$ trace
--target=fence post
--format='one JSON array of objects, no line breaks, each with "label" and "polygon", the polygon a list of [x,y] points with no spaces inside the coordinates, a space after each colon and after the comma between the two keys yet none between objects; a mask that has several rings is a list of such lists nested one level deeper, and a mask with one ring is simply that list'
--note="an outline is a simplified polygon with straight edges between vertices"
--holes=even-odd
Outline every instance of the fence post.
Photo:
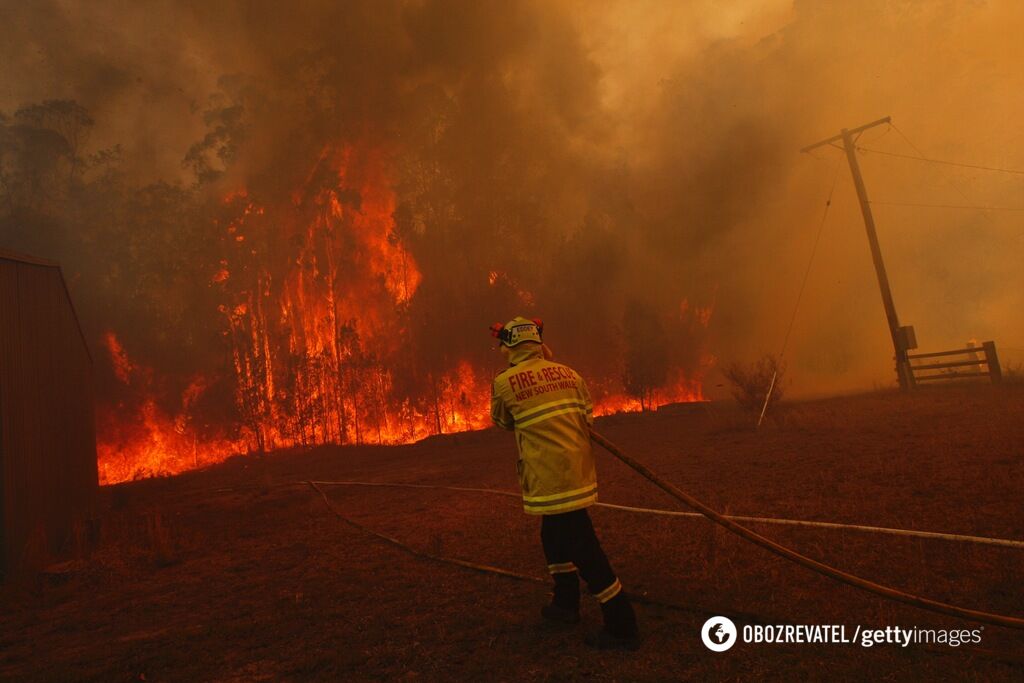
[{"label": "fence post", "polygon": [[997,355],[994,341],[987,341],[982,343],[989,372],[992,383],[1000,383],[1002,378],[1001,369]]}]

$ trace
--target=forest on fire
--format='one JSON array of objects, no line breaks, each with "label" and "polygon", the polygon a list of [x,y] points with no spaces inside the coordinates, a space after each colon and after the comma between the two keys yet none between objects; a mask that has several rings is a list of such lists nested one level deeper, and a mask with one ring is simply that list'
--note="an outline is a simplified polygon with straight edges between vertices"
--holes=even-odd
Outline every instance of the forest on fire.
[{"label": "forest on fire", "polygon": [[[951,181],[978,205],[1016,207],[1016,181],[909,165],[910,139],[930,156],[1019,166],[1006,143],[1005,106],[1020,90],[1018,72],[965,68],[964,50],[999,64],[1017,47],[1002,30],[1018,8],[871,3],[785,3],[724,15],[707,6],[467,2],[227,3],[112,9],[21,2],[4,9],[8,24],[39,40],[0,45],[11,87],[0,96],[0,245],[61,263],[93,349],[98,387],[101,475],[105,482],[185,469],[235,453],[318,443],[400,443],[432,434],[486,426],[487,385],[501,363],[486,329],[518,314],[542,318],[554,353],[585,375],[604,413],[705,397],[716,387],[710,368],[775,353],[793,320],[789,366],[794,396],[862,389],[891,382],[890,349],[853,191],[837,149],[799,155],[802,146],[840,128],[889,114],[901,132],[880,127],[862,140],[864,166],[899,307],[927,347],[954,348],[969,338],[997,338],[1007,353],[1018,344],[1016,260],[1002,245],[1018,234],[1013,212],[921,209],[899,203],[948,204]],[[832,187],[832,215],[811,272],[806,265]],[[933,54],[935,32],[958,36],[960,48]],[[791,313],[804,271],[811,273],[799,316]],[[893,63],[907,70],[900,78],[883,78]]]},{"label": "forest on fire", "polygon": [[142,183],[124,165],[121,145],[92,145],[93,114],[74,100],[52,100],[26,105],[0,119],[0,225],[6,245],[61,261],[96,358],[101,479],[109,482],[188,469],[238,452],[323,443],[397,443],[439,433],[488,426],[489,379],[499,362],[485,330],[491,320],[523,313],[549,316],[552,346],[570,349],[606,412],[701,398],[701,376],[711,361],[700,344],[712,308],[692,306],[678,289],[640,298],[620,285],[623,265],[610,212],[593,211],[576,231],[551,230],[545,214],[547,172],[504,148],[504,163],[489,169],[508,190],[499,203],[475,200],[463,168],[469,157],[454,156],[439,123],[458,115],[456,102],[439,99],[429,146],[405,147],[399,135],[366,124],[346,133],[301,140],[243,184],[232,170],[255,133],[248,115],[256,95],[227,81],[202,115],[207,131],[186,149],[180,179]]}]

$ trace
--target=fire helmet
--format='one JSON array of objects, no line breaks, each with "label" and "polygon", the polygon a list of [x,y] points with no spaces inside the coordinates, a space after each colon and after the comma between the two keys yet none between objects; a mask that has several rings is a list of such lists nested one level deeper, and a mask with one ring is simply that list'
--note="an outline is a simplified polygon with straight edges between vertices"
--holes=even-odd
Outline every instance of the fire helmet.
[{"label": "fire helmet", "polygon": [[491,326],[491,335],[499,340],[501,344],[507,347],[513,347],[523,342],[529,342],[542,343],[543,323],[538,319],[529,319],[519,316],[504,324],[496,323]]}]

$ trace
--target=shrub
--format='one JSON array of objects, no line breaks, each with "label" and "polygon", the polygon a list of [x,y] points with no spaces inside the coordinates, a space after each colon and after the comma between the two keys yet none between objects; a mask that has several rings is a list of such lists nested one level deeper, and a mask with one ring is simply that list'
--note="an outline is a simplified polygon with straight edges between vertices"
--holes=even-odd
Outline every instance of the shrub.
[{"label": "shrub", "polygon": [[757,361],[749,364],[734,362],[723,368],[723,373],[731,386],[731,393],[742,408],[760,413],[771,386],[771,392],[769,407],[777,403],[783,396],[783,379],[786,366],[775,356],[768,354]]}]

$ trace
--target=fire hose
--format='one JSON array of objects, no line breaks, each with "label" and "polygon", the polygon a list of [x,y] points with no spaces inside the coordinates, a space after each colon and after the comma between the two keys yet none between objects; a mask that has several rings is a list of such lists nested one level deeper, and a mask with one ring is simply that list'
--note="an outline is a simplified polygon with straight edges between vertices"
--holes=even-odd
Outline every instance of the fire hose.
[{"label": "fire hose", "polygon": [[716,511],[659,476],[649,468],[626,454],[613,443],[592,429],[590,435],[592,440],[628,466],[671,496],[738,536],[788,560],[834,580],[875,594],[896,601],[927,610],[972,621],[1019,629],[1024,629],[1024,619],[965,608],[911,594],[843,571],[808,557],[755,532]]},{"label": "fire hose", "polygon": [[[322,499],[330,512],[340,520],[354,528],[388,543],[415,557],[465,568],[483,573],[498,575],[522,581],[546,585],[548,580],[491,565],[473,562],[445,556],[418,549],[398,539],[370,528],[345,515],[334,506],[320,485],[337,482],[327,482],[307,481],[298,483],[310,486]],[[723,611],[719,606],[713,610],[690,605],[682,605],[641,595],[630,594],[631,599],[636,602],[680,611],[710,615],[724,615],[754,623],[768,623],[756,615],[731,611]]]},{"label": "fire hose", "polygon": [[[761,524],[855,531],[904,537],[938,540],[1020,549],[1024,549],[1024,541],[973,535],[958,534],[844,523],[742,515],[723,515],[734,521]],[[287,484],[305,486],[310,483],[320,486],[350,486],[438,490],[495,495],[519,499],[522,493],[511,491],[487,488],[414,483],[344,480],[317,480],[310,482],[304,481]],[[662,516],[707,519],[702,513],[625,505],[603,502],[594,502],[593,507]],[[237,489],[217,489],[218,492]]]},{"label": "fire hose", "polygon": [[[415,557],[460,567],[487,574],[498,575],[517,580],[533,583],[546,584],[548,580],[494,566],[462,560],[433,553],[418,549],[393,537],[370,528],[345,515],[334,506],[320,485],[349,484],[380,486],[408,486],[418,488],[439,488],[488,493],[503,493],[487,489],[406,484],[395,484],[363,482],[347,482],[306,481],[289,484],[311,487],[322,499],[329,511],[340,520],[358,530],[386,542]],[[684,605],[642,595],[630,594],[631,598],[634,602],[691,613],[706,615],[722,615],[755,624],[782,623],[782,619],[774,618],[766,619],[759,615],[715,607],[692,605]],[[1001,659],[1007,658],[1007,653],[993,652],[976,648],[966,649],[976,655]],[[945,651],[926,646],[924,649],[939,652]],[[1009,655],[1011,661],[1019,661],[1019,656]]]}]

